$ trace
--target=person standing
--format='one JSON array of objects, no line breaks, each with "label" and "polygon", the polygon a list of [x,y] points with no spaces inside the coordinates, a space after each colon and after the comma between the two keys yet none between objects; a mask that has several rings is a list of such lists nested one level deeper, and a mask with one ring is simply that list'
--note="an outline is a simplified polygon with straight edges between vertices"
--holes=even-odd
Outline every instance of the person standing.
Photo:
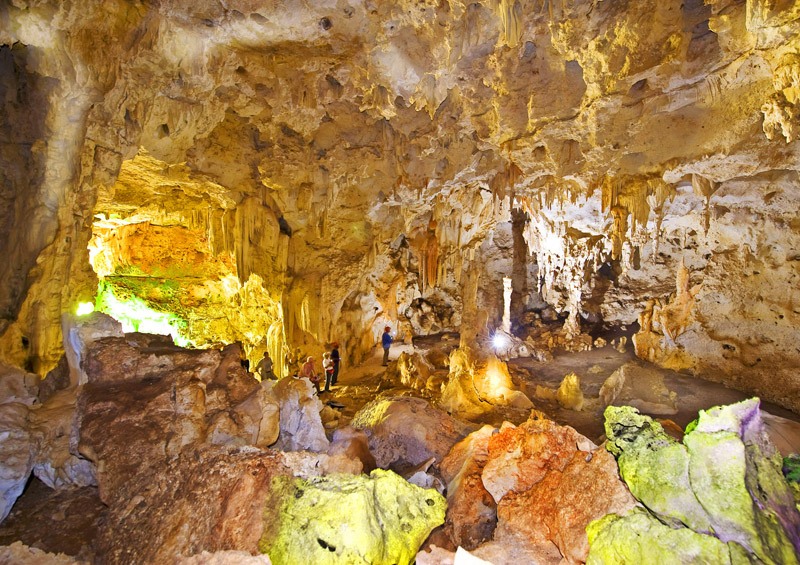
[{"label": "person standing", "polygon": [[269,352],[265,350],[263,354],[263,358],[259,362],[256,367],[256,371],[260,373],[261,379],[262,382],[266,380],[272,380],[276,378],[273,371],[273,362],[269,354]]},{"label": "person standing", "polygon": [[320,392],[319,383],[320,379],[317,375],[314,366],[314,361],[312,356],[309,356],[306,362],[300,371],[299,376],[301,378],[306,378],[310,380],[314,385],[318,394]]},{"label": "person standing", "polygon": [[330,352],[324,352],[323,355],[323,360],[322,362],[326,377],[325,387],[323,392],[329,392],[334,372],[333,363]]},{"label": "person standing", "polygon": [[382,338],[382,346],[384,350],[382,366],[388,366],[390,347],[393,341],[393,340],[389,332],[391,328],[388,326],[386,326],[383,333]]},{"label": "person standing", "polygon": [[338,380],[339,366],[340,362],[339,343],[334,341],[332,348],[331,354],[331,358],[333,362],[334,370],[331,385],[336,385]]}]

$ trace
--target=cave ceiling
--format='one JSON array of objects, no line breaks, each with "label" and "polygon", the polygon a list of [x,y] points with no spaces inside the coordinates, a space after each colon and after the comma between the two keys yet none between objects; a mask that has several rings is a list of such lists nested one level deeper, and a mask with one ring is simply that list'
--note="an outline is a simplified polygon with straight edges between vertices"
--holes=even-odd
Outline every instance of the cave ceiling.
[{"label": "cave ceiling", "polygon": [[[753,297],[792,328],[795,298],[780,290],[795,274],[797,172],[800,167],[800,3],[790,0],[620,1],[603,0],[371,1],[50,1],[14,0],[0,7],[0,66],[4,76],[2,229],[5,233],[0,329],[15,340],[95,291],[97,277],[88,267],[88,242],[100,232],[140,223],[188,229],[201,252],[220,256],[226,277],[236,275],[242,288],[256,275],[273,304],[283,301],[283,320],[321,343],[346,330],[356,334],[421,297],[451,303],[464,287],[463,273],[483,269],[490,284],[478,285],[478,301],[497,302],[491,270],[509,248],[512,210],[526,211],[525,240],[538,271],[533,290],[577,324],[578,312],[613,321],[632,323],[654,298],[675,292],[679,264],[705,282],[698,299],[722,289],[725,272],[759,271],[749,263],[773,264],[777,278],[753,285]],[[736,332],[732,328],[709,330],[707,321],[722,314],[711,310],[699,316],[704,333],[717,343]],[[41,337],[37,346],[41,352],[58,339]],[[789,339],[785,333],[768,338],[774,344]],[[738,312],[739,295],[725,307]]]}]

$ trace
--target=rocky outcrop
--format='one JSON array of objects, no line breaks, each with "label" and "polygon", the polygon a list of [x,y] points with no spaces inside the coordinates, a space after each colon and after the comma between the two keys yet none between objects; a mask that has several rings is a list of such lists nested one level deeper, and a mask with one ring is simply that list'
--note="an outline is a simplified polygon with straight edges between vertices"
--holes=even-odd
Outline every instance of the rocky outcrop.
[{"label": "rocky outcrop", "polygon": [[482,481],[481,475],[488,459],[488,447],[490,439],[496,430],[491,426],[484,426],[455,445],[440,465],[441,474],[447,485],[447,498],[448,506],[445,527],[447,534],[454,544],[470,550],[491,539],[497,522],[496,503]]},{"label": "rocky outcrop", "polygon": [[408,467],[415,466],[432,457],[438,462],[443,460],[454,444],[465,436],[469,429],[468,425],[461,423],[422,399],[410,397],[391,397],[376,399],[362,408],[351,421],[351,425],[366,432],[369,439],[370,448],[379,468]]},{"label": "rocky outcrop", "polygon": [[271,389],[280,406],[280,435],[275,448],[289,451],[300,450],[308,450],[316,452],[326,452],[330,445],[320,416],[323,406],[315,392],[314,387],[308,379],[290,377],[286,377],[273,385]]},{"label": "rocky outcrop", "polygon": [[242,369],[237,352],[220,354],[219,350],[188,350],[176,347],[162,337],[130,334],[123,338],[105,338],[94,343],[88,350],[84,366],[90,381],[79,391],[76,418],[80,433],[78,451],[98,466],[97,478],[101,499],[109,501],[119,487],[138,474],[162,467],[185,449],[208,443],[239,445],[266,445],[275,441],[278,433],[277,401],[272,399],[252,376]]},{"label": "rocky outcrop", "polygon": [[505,422],[498,431],[488,425],[456,445],[441,465],[442,476],[448,481],[446,531],[454,544],[476,552],[479,557],[493,544],[495,555],[498,545],[513,548],[518,555],[539,555],[543,563],[552,562],[554,550],[570,562],[583,562],[590,551],[585,529],[590,522],[612,512],[625,513],[635,506],[635,501],[619,478],[615,459],[571,428],[538,417],[530,419],[518,427]]},{"label": "rocky outcrop", "polygon": [[61,489],[97,485],[95,465],[77,453],[78,430],[75,426],[75,411],[78,389],[74,387],[55,393],[42,404],[33,407],[28,416],[28,425],[34,453],[32,473],[50,488]]},{"label": "rocky outcrop", "polygon": [[27,426],[27,420],[28,408],[23,404],[15,402],[0,404],[0,446],[4,455],[2,464],[0,468],[0,521],[7,516],[16,500],[22,492],[32,469],[34,454],[30,435]]},{"label": "rocky outcrop", "polygon": [[408,483],[393,472],[376,469],[369,477],[340,475],[307,480],[279,477],[273,481],[267,513],[275,513],[274,519],[266,523],[259,547],[277,565],[304,562],[322,563],[395,564],[407,565],[413,562],[419,547],[433,528],[443,523],[446,504],[442,496],[434,490],[424,490]]},{"label": "rocky outcrop", "polygon": [[469,347],[455,349],[450,356],[450,373],[443,387],[439,405],[449,412],[465,418],[477,418],[498,406],[515,408],[528,411],[534,406],[526,395],[515,387],[506,364],[493,355],[485,359],[476,358],[475,352]]},{"label": "rocky outcrop", "polygon": [[108,564],[172,562],[180,556],[189,556],[205,551],[237,550],[255,554],[263,528],[263,520],[273,519],[272,508],[266,505],[272,478],[280,474],[291,474],[291,470],[283,464],[280,452],[267,452],[249,447],[208,446],[184,453],[157,470],[140,473],[119,486],[110,497],[107,520],[100,530],[97,543],[97,558]]},{"label": "rocky outcrop", "polygon": [[[760,417],[758,398],[701,412],[697,421],[688,426],[681,444],[666,434],[658,423],[630,408],[606,408],[606,433],[609,439],[608,449],[618,457],[620,472],[634,496],[662,521],[676,528],[687,528],[699,534],[715,536],[724,542],[735,542],[764,563],[797,563],[800,546],[800,519],[791,490],[782,473],[782,458],[770,441]],[[692,537],[691,532],[676,535]],[[595,527],[598,536],[603,528]],[[609,520],[608,525],[613,528],[614,520]]]}]

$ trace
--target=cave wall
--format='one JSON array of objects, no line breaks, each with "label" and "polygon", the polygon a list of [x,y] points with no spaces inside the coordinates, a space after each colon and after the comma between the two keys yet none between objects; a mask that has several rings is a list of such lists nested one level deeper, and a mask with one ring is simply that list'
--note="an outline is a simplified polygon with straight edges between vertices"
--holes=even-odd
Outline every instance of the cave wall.
[{"label": "cave wall", "polygon": [[[270,294],[280,294],[286,338],[314,351],[337,339],[348,361],[363,357],[387,321],[403,333],[497,324],[502,313],[502,276],[514,275],[512,209],[527,212],[528,303],[540,296],[568,317],[567,331],[576,335],[587,319],[633,323],[644,312],[677,303],[676,281],[682,260],[698,292],[682,302],[684,320],[674,328],[658,313],[646,329],[653,361],[735,384],[796,409],[800,380],[793,375],[797,321],[793,286],[798,228],[792,203],[797,189],[800,74],[797,3],[742,0],[612,2],[608,0],[366,3],[260,4],[239,0],[222,3],[174,2],[17,2],[0,7],[3,78],[3,216],[8,233],[2,290],[2,357],[44,371],[60,354],[59,315],[92,290],[94,279],[86,252],[95,212],[207,230],[218,253],[233,253],[240,281],[257,274]],[[148,158],[158,163],[160,181],[132,176],[124,198],[125,164]],[[423,300],[446,315],[425,321]],[[767,363],[779,368],[771,383]],[[26,335],[33,352],[19,345]]]}]

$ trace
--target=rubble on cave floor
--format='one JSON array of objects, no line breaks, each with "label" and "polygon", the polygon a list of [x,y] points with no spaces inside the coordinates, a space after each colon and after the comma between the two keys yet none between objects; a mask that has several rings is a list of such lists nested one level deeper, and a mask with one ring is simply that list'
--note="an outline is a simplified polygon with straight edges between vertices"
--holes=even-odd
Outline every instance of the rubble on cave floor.
[{"label": "rubble on cave floor", "polygon": [[[520,555],[535,555],[543,563],[557,563],[563,554],[580,563],[590,550],[583,528],[610,512],[627,513],[632,500],[617,476],[615,463],[603,446],[605,403],[632,406],[659,419],[667,433],[680,436],[699,410],[744,399],[743,394],[695,377],[658,369],[608,345],[578,352],[555,351],[550,362],[521,357],[508,362],[508,385],[531,400],[533,409],[498,403],[471,418],[445,412],[440,398],[455,363],[468,357],[455,334],[432,336],[392,348],[390,367],[381,367],[378,349],[358,367],[342,367],[339,383],[328,393],[315,394],[309,382],[290,378],[262,387],[240,366],[232,350],[202,352],[177,348],[157,338],[134,334],[121,338],[102,338],[88,347],[86,368],[89,381],[78,393],[76,425],[80,427],[80,453],[101,467],[97,488],[51,490],[33,478],[0,528],[0,542],[7,545],[18,540],[29,546],[90,561],[127,564],[132,551],[161,563],[175,555],[243,550],[255,554],[267,515],[261,511],[279,477],[311,478],[370,472],[376,464],[418,487],[445,494],[449,503],[445,525],[434,530],[418,562],[447,558],[459,545],[499,564]],[[763,403],[759,416],[781,452],[798,451],[799,417]],[[579,410],[559,405],[558,390],[568,373],[584,399]],[[597,491],[589,507],[576,484],[593,484],[599,476],[616,497],[607,501]],[[556,460],[548,443],[575,444]],[[531,526],[527,508],[534,504],[542,521]],[[558,492],[558,507],[542,492]],[[280,528],[291,533],[292,524],[284,516]],[[188,522],[194,523],[191,536],[182,531]],[[593,530],[619,535],[604,525]],[[603,547],[618,542],[606,536]],[[253,410],[266,414],[259,423]],[[322,555],[338,550],[329,544]],[[119,536],[130,529],[137,535]],[[536,481],[528,475],[536,467]]]}]

